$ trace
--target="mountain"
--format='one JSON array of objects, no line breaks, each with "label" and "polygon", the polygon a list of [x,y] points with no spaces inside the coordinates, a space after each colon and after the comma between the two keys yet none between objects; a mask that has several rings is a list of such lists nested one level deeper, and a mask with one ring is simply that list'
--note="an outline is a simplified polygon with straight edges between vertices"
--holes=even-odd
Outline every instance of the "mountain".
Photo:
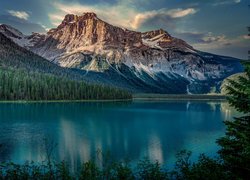
[{"label": "mountain", "polygon": [[84,77],[90,81],[107,84],[128,89],[134,92],[169,93],[207,93],[212,91],[219,91],[220,83],[227,77],[235,73],[243,71],[238,59],[210,54],[196,50],[183,40],[173,37],[169,33],[162,29],[142,33],[114,26],[98,18],[95,13],[85,13],[79,16],[71,14],[66,15],[61,24],[56,28],[52,29],[45,34],[41,34],[35,33],[29,36],[25,36],[16,30],[4,25],[0,25],[0,31],[19,45],[45,58],[54,63],[63,67],[74,68],[86,71]]},{"label": "mountain", "polygon": [[[131,99],[131,94],[126,91],[106,86],[86,83],[86,80],[82,71],[61,67],[43,58],[24,48],[19,46],[0,32],[0,100],[68,100],[103,99]],[[10,28],[8,29],[13,31],[8,33],[15,38],[18,33],[19,32]]]},{"label": "mountain", "polygon": [[223,81],[220,88],[221,88],[221,94],[225,94],[224,95],[228,94],[227,86],[230,86],[230,80],[237,82],[239,82],[239,78],[242,77],[247,78],[247,74],[244,72],[240,73],[237,73],[230,76],[223,80]]},{"label": "mountain", "polygon": [[[24,48],[19,46],[14,42],[10,39],[6,37],[6,34],[3,34],[0,29],[0,67],[4,69],[19,69],[24,70],[30,72],[36,72],[40,73],[53,75],[61,77],[65,77],[69,79],[76,80],[84,80],[83,76],[82,75],[83,73],[79,71],[74,71],[73,69],[65,68],[59,66],[43,58]],[[16,31],[16,30],[9,27],[11,31],[9,31],[8,35],[15,38],[19,36],[16,35],[23,35],[18,31]]]}]

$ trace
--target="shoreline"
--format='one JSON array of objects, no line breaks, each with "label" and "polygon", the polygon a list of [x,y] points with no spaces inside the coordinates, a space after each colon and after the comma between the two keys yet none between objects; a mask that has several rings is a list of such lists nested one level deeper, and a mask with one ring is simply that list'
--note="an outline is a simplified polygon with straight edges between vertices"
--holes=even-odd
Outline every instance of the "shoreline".
[{"label": "shoreline", "polygon": [[218,94],[211,95],[207,94],[134,94],[133,96],[133,100],[137,100],[156,101],[154,100],[161,101],[166,101],[171,100],[182,101],[191,100],[198,101],[196,100],[205,101],[225,101],[227,100],[227,96]]},{"label": "shoreline", "polygon": [[32,100],[0,100],[0,103],[58,103],[87,102],[117,102],[136,101],[173,101],[171,100],[182,101],[190,100],[197,101],[226,101],[227,96],[218,94],[214,95],[204,94],[133,94],[132,99],[117,99],[97,100],[36,100],[38,101]]},{"label": "shoreline", "polygon": [[120,102],[129,101],[133,101],[133,99],[115,99],[113,100],[37,100],[39,101],[29,100],[31,101],[27,100],[0,100],[0,104],[3,103],[70,103],[87,102]]}]

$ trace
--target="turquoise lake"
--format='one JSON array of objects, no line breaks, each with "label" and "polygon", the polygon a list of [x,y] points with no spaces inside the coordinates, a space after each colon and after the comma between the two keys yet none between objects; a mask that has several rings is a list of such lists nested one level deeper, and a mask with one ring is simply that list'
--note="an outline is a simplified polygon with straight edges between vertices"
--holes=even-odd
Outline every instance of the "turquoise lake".
[{"label": "turquoise lake", "polygon": [[70,164],[72,169],[76,168],[79,164],[90,159],[100,162],[103,157],[98,152],[109,152],[113,158],[118,160],[126,158],[130,159],[132,163],[136,162],[140,159],[147,157],[151,160],[157,160],[161,163],[167,164],[169,167],[173,167],[176,153],[181,150],[186,149],[193,152],[193,159],[196,159],[199,153],[204,153],[210,156],[215,156],[218,149],[215,140],[224,135],[225,127],[222,120],[230,120],[233,116],[230,107],[224,102],[188,101],[134,101],[130,102],[101,102],[47,103],[0,103],[0,161],[6,161],[10,160],[19,163],[23,163],[28,160],[29,161],[42,162],[45,158],[45,148],[49,143],[53,148],[53,159],[58,160],[65,160]]}]

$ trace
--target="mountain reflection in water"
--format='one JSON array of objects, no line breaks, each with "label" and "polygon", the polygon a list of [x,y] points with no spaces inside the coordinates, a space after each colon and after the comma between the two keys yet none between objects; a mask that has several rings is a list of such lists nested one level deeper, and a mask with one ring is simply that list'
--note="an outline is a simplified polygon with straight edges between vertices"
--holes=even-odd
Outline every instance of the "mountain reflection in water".
[{"label": "mountain reflection in water", "polygon": [[132,162],[136,162],[140,159],[147,157],[151,160],[157,160],[161,163],[166,163],[172,166],[175,160],[175,154],[182,149],[192,150],[195,159],[199,153],[205,153],[210,156],[215,156],[218,149],[215,140],[223,135],[224,131],[224,127],[223,120],[231,120],[234,113],[228,105],[224,102],[186,101],[173,102],[171,101],[152,102],[146,101],[136,101],[132,102],[89,102],[55,103],[0,103],[0,143],[3,147],[0,151],[0,161],[4,161],[11,160],[22,164],[25,160],[39,162],[44,160],[45,155],[44,146],[44,138],[56,143],[53,156],[55,160],[66,160],[74,170],[81,163],[90,159],[100,162],[101,154],[97,155],[97,151],[105,152],[109,151],[113,158],[118,159],[129,158]]}]

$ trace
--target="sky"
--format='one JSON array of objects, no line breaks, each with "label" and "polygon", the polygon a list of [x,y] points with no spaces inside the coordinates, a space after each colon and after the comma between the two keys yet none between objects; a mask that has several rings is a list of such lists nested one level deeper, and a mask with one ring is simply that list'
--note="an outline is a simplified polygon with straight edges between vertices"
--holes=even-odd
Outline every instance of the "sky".
[{"label": "sky", "polygon": [[186,41],[195,48],[199,50],[222,55],[231,56],[247,60],[248,56],[247,52],[250,48],[250,38],[248,35],[247,27],[250,26],[250,7],[248,7],[250,0],[0,0],[0,24],[8,24],[20,30],[25,34],[29,34],[32,32],[40,32],[44,33],[50,29],[55,27],[60,24],[66,14],[76,14],[80,15],[85,12],[95,12],[99,18],[111,24],[122,27],[127,28],[131,30],[144,32],[161,28],[165,30],[175,37],[180,38]]}]

